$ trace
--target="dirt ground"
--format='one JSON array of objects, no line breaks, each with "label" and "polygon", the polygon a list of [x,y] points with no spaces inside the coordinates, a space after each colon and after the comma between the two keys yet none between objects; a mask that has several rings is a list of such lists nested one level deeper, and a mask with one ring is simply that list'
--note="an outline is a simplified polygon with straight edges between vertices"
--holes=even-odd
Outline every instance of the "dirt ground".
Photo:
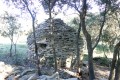
[{"label": "dirt ground", "polygon": [[[102,65],[94,64],[94,69],[95,69],[95,76],[96,76],[96,79],[100,80],[100,78],[103,78],[104,80],[107,80],[109,75],[109,70],[111,69],[109,67],[106,67],[106,66],[101,66]],[[5,80],[1,78],[1,75],[4,78],[4,76],[9,75],[9,73],[11,73],[12,72],[12,70],[14,71],[11,65],[8,65],[2,62],[0,62],[0,80]],[[99,78],[99,79],[98,78]],[[101,79],[102,80],[102,79]]]},{"label": "dirt ground", "polygon": [[108,79],[109,74],[110,70],[110,68],[105,66],[95,65],[94,69],[95,67],[95,74],[96,78],[103,78]]}]

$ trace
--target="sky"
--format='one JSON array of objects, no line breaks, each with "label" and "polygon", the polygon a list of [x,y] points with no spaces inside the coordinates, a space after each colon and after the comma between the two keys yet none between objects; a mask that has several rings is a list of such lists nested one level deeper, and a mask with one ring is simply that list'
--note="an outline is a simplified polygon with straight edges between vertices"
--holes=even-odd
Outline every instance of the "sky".
[{"label": "sky", "polygon": [[[16,7],[12,5],[8,6],[4,3],[2,2],[5,0],[0,0],[0,15],[4,14],[5,10],[6,11],[9,13],[14,15],[14,14],[19,16],[19,17],[18,21],[19,19],[18,23],[19,22],[22,24],[23,28],[27,29],[26,28],[26,27],[29,28],[27,27],[31,28],[31,23],[30,25],[31,21],[31,18],[29,13],[24,11],[19,10],[21,9],[14,8]],[[49,17],[48,16],[48,15],[45,14],[43,9],[40,5],[39,10],[37,16],[37,18],[38,24],[42,22]],[[66,15],[65,17],[62,13],[60,13],[55,17],[58,18],[63,18],[61,19],[66,20],[71,16],[73,16],[71,15],[75,12],[71,9],[69,9],[69,11],[68,9],[66,13],[65,11]],[[99,10],[98,6],[96,6],[96,3],[95,5],[94,0],[89,0],[90,2],[91,4],[92,2],[92,8],[91,12],[95,13],[100,11]],[[39,2],[37,2],[36,1],[35,6],[38,6],[39,4]]]},{"label": "sky", "polygon": [[[19,23],[21,23],[23,29],[25,30],[29,30],[32,29],[31,23],[32,25],[31,21],[31,17],[29,13],[16,8],[14,7],[16,6],[10,5],[12,6],[8,6],[0,0],[0,15],[3,15],[5,12],[6,11],[11,14],[14,15],[18,16],[18,18],[17,18]],[[44,12],[43,9],[40,9],[40,11],[41,11],[39,15],[37,15],[38,24],[39,23],[40,23],[44,21],[44,19],[47,19],[48,18]],[[42,15],[42,16],[41,17],[41,15]],[[28,28],[28,27],[29,27],[30,28]],[[27,29],[26,29],[26,28],[27,28]]]},{"label": "sky", "polygon": [[[5,0],[0,0],[0,15],[3,15],[5,12],[6,11],[11,14],[14,15],[18,16],[18,22],[21,23],[22,29],[26,31],[26,32],[32,29],[32,27],[31,24],[32,26],[30,14],[27,12],[19,10],[21,9],[15,8],[16,7],[12,5],[8,6],[3,2]],[[43,9],[40,5],[39,10],[36,9],[38,12],[37,16],[36,14],[37,20],[38,25],[39,24],[44,21],[44,20],[48,18],[48,15],[45,14]],[[55,15],[55,18],[60,18],[64,20],[69,20],[69,18],[74,16],[76,15],[72,13],[76,13],[71,9],[70,9],[65,12],[66,14],[66,16],[63,15],[63,13],[59,13],[56,17]],[[92,8],[93,6],[92,11],[94,13],[99,12],[99,10],[95,3],[93,3],[93,0],[89,0],[92,2],[93,5]],[[35,4],[37,7],[39,5],[37,1]],[[26,39],[26,38],[27,37],[23,38]],[[29,7],[32,8],[34,7]],[[64,8],[66,8],[65,6]]]},{"label": "sky", "polygon": [[[16,6],[10,5],[12,6],[8,6],[4,3],[2,2],[5,0],[0,0],[0,15],[4,14],[5,10],[6,11],[11,14],[14,14],[20,16],[18,20],[19,20],[18,23],[19,21],[22,25],[24,30],[25,29],[26,29],[26,26],[28,28],[28,26],[31,30],[31,26],[30,22],[31,24],[31,19],[30,14],[26,12],[27,13],[21,12],[21,10],[14,7]],[[48,15],[45,14],[43,9],[41,8],[43,7],[39,7],[39,13],[37,15],[38,24],[42,22],[49,17],[48,16]],[[63,20],[66,19],[67,21],[67,17],[68,18],[73,15],[71,14],[74,13],[72,9],[70,9],[65,13],[68,13],[67,16],[65,16],[61,13],[60,13],[55,17],[58,18],[62,18]],[[94,12],[98,12],[98,9],[96,7],[98,6],[94,7],[92,8],[94,8],[93,11]],[[37,1],[35,5],[37,4],[38,6]],[[95,3],[92,4],[95,5]],[[30,29],[27,29],[28,30]]]}]

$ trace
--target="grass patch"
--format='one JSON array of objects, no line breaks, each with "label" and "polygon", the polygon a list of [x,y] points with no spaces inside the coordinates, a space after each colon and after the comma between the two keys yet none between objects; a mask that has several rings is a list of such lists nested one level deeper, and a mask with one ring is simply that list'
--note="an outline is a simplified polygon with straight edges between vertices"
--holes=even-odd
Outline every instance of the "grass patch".
[{"label": "grass patch", "polygon": [[14,45],[13,48],[13,56],[11,58],[9,57],[10,49],[10,44],[0,44],[0,61],[3,61],[7,63],[14,64],[19,64],[19,65],[23,63],[23,61],[27,56],[27,45],[25,44],[16,44],[16,55],[14,52]]},{"label": "grass patch", "polygon": [[28,47],[27,46],[26,44],[17,44],[17,47],[20,48],[24,49]]},{"label": "grass patch", "polygon": [[111,61],[107,58],[103,57],[96,57],[92,59],[96,62],[96,63],[100,65],[109,67]]},{"label": "grass patch", "polygon": [[21,56],[26,54],[27,50],[27,45],[25,44],[17,44],[16,48],[17,46],[16,50],[17,48],[17,53],[20,54],[21,54]]},{"label": "grass patch", "polygon": [[0,54],[4,54],[9,52],[9,48],[10,48],[8,44],[3,45],[5,44],[0,44]]},{"label": "grass patch", "polygon": [[[21,54],[25,54],[27,50],[27,45],[25,44],[16,44],[16,47],[17,53]],[[0,54],[4,54],[9,53],[10,48],[10,44],[0,44]],[[14,46],[13,47],[14,49]]]}]

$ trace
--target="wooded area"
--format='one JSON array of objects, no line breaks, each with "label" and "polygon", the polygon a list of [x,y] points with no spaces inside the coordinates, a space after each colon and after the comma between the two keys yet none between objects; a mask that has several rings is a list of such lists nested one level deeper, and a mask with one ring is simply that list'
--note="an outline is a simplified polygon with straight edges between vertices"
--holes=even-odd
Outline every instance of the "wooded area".
[{"label": "wooded area", "polygon": [[[1,22],[0,31],[1,37],[7,38],[11,41],[7,47],[5,43],[0,43],[0,80],[120,80],[120,31],[120,0],[3,0],[2,3],[9,7],[13,6],[22,13],[20,14],[9,13],[9,10],[5,10],[3,14],[0,15]],[[25,28],[27,30],[22,30],[23,27],[21,22],[19,18],[26,19],[26,21],[23,25],[30,25]],[[26,36],[25,45],[22,45],[19,40],[22,36]],[[38,20],[44,17],[41,13],[45,13],[47,17],[43,22],[39,23]],[[61,14],[63,15],[59,18],[55,17]],[[97,12],[93,12],[96,8]],[[32,27],[29,31],[30,26]],[[28,24],[27,21],[30,21]],[[65,20],[65,16],[67,19]],[[45,10],[42,12],[40,11]]]}]

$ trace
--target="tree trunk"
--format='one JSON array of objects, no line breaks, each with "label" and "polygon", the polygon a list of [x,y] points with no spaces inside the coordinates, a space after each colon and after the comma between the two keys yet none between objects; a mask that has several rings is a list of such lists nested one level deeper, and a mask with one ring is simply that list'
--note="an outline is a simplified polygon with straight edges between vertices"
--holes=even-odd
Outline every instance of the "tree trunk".
[{"label": "tree trunk", "polygon": [[13,45],[13,39],[11,39],[10,51],[10,57],[12,57],[12,53]]},{"label": "tree trunk", "polygon": [[92,43],[90,34],[89,34],[85,28],[82,28],[86,30],[84,31],[83,29],[84,36],[85,34],[87,44],[88,56],[88,60],[89,74],[89,80],[91,80],[95,79],[94,69],[93,66],[93,54]]},{"label": "tree trunk", "polygon": [[15,59],[15,63],[17,63],[17,58],[18,58],[17,54],[16,50],[17,51],[16,47],[16,43],[14,43],[14,51]]},{"label": "tree trunk", "polygon": [[93,51],[92,44],[91,37],[86,28],[85,21],[86,14],[87,8],[87,1],[85,0],[83,0],[82,12],[81,13],[80,18],[82,30],[84,35],[86,39],[87,45],[88,55],[88,59],[89,73],[89,80],[94,80],[95,78],[95,76],[93,66]]},{"label": "tree trunk", "polygon": [[77,66],[78,70],[76,71],[81,72],[79,71],[80,63],[80,54],[81,56],[80,52],[80,48],[79,43],[80,37],[81,25],[79,22],[79,26],[77,34],[77,39],[76,43],[77,47]]},{"label": "tree trunk", "polygon": [[15,43],[14,41],[14,52],[16,56],[17,54],[17,43],[19,36],[18,34],[16,41]]},{"label": "tree trunk", "polygon": [[40,71],[40,67],[39,64],[40,66],[40,62],[39,58],[37,45],[36,41],[35,30],[34,22],[35,24],[34,19],[32,19],[32,21],[33,33],[34,39],[35,51],[37,63],[38,74],[40,77],[41,73]]},{"label": "tree trunk", "polygon": [[109,76],[109,80],[113,80],[114,72],[115,67],[117,58],[117,55],[119,51],[118,50],[119,45],[120,47],[120,42],[118,43],[117,43],[114,49],[114,52],[112,61],[111,68]]},{"label": "tree trunk", "polygon": [[[89,80],[91,80],[95,79],[95,77],[93,65],[93,52],[92,47],[88,46],[89,50],[88,48],[88,60],[89,72]],[[89,43],[89,42],[88,41],[88,43]]]},{"label": "tree trunk", "polygon": [[95,79],[95,76],[93,66],[93,54],[92,43],[90,34],[88,33],[84,25],[85,24],[83,20],[82,30],[83,28],[83,33],[85,36],[87,44],[88,56],[88,60],[89,74],[89,80],[91,80]]},{"label": "tree trunk", "polygon": [[84,19],[80,20],[83,21],[81,23],[82,25],[82,29],[83,33],[85,36],[87,44],[88,55],[88,59],[89,73],[89,80],[91,80],[95,79],[94,71],[93,66],[93,54],[92,43],[90,34],[87,32],[85,24],[85,20]]},{"label": "tree trunk", "polygon": [[115,76],[114,80],[120,80],[120,62],[119,51],[118,53],[118,59],[115,72]]},{"label": "tree trunk", "polygon": [[17,52],[15,51],[17,51],[16,44],[15,42],[14,47],[14,52],[16,56]]},{"label": "tree trunk", "polygon": [[52,43],[53,41],[52,46],[54,58],[55,68],[55,72],[57,72],[57,60],[56,55],[55,48],[54,44],[55,46],[54,41],[54,24],[52,23],[54,23],[52,19],[51,10],[51,0],[49,0],[48,7],[49,5],[49,13],[50,23],[51,35],[53,36],[53,40]]},{"label": "tree trunk", "polygon": [[40,58],[38,54],[38,50],[36,41],[35,28],[35,21],[36,13],[33,14],[32,11],[31,12],[28,6],[28,2],[26,0],[22,0],[26,6],[27,9],[32,19],[32,24],[33,32],[33,36],[34,40],[32,41],[34,41],[35,51],[37,63],[37,67],[38,71],[37,72],[39,76],[41,75],[40,66]]},{"label": "tree trunk", "polygon": [[116,65],[115,76],[114,80],[119,80],[120,78],[120,43],[118,43],[118,46],[116,48],[116,53],[118,57],[117,64]]},{"label": "tree trunk", "polygon": [[53,48],[54,57],[55,65],[55,72],[57,72],[57,62],[56,55],[55,48]]}]

